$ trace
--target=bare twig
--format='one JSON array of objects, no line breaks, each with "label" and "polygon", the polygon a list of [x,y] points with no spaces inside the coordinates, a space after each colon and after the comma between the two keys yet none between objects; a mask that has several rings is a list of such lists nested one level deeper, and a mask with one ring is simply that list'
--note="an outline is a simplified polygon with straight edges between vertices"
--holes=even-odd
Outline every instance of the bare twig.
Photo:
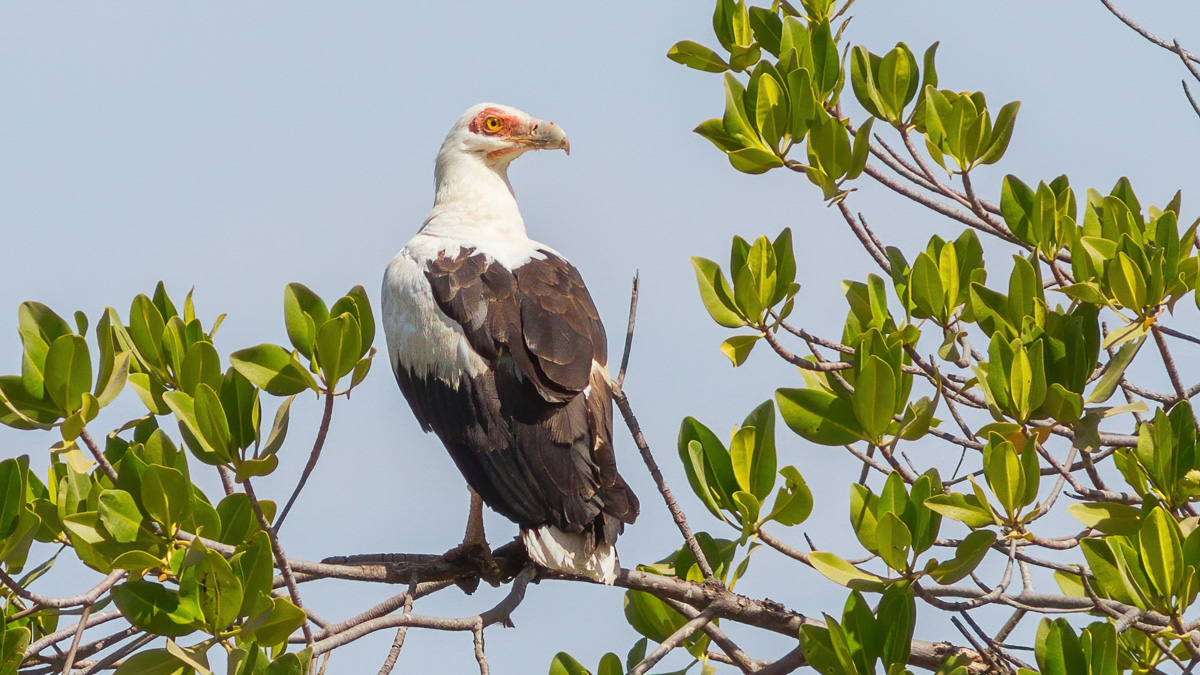
[{"label": "bare twig", "polygon": [[618,407],[652,477],[685,541],[694,555],[698,566],[705,579],[713,579],[713,570],[696,540],[684,514],[666,483],[647,443],[625,393],[618,387],[614,387],[613,397]]},{"label": "bare twig", "polygon": [[615,383],[617,388],[622,388],[631,354],[636,319],[637,308],[639,293],[639,275],[635,273],[632,284],[628,322],[623,353],[618,376]]},{"label": "bare twig", "polygon": [[[730,665],[738,667],[743,673],[750,674],[762,668],[764,664],[752,659],[713,622],[708,622],[702,628],[714,644],[721,648]],[[672,600],[666,600],[667,604],[690,620],[698,617],[702,614],[688,605]],[[710,653],[710,658],[717,655]]]},{"label": "bare twig", "polygon": [[84,442],[90,453],[106,475],[115,486],[118,479],[117,472],[105,456],[102,450],[96,443],[85,427],[80,432],[80,437]]},{"label": "bare twig", "polygon": [[716,612],[712,608],[708,608],[687,622],[664,640],[649,654],[645,657],[629,671],[629,675],[643,675],[663,658],[696,632],[709,623],[716,617]]},{"label": "bare twig", "polygon": [[[380,669],[378,675],[389,675],[393,669],[403,645],[406,635],[408,629],[408,625],[403,625],[398,628],[392,645],[386,658],[384,663]],[[418,583],[415,577],[408,590],[403,596],[404,609],[403,614],[410,615],[412,611],[414,596],[416,592]]]},{"label": "bare twig", "polygon": [[489,675],[489,666],[485,652],[482,619],[478,619],[478,625],[472,629],[475,655],[480,671],[480,675]]},{"label": "bare twig", "polygon": [[86,626],[86,620],[90,616],[92,608],[90,604],[83,608],[70,648],[65,657],[65,663],[62,671],[63,675],[70,675],[70,674],[82,636]]},{"label": "bare twig", "polygon": [[1137,33],[1152,43],[1165,49],[1176,53],[1185,60],[1200,64],[1200,58],[1182,49],[1176,50],[1177,43],[1169,42],[1144,28],[1128,16],[1123,13],[1114,6],[1110,0],[1101,0],[1102,4],[1116,17]]},{"label": "bare twig", "polygon": [[882,270],[887,274],[891,275],[891,266],[881,245],[855,217],[850,211],[844,200],[837,202],[837,207],[852,231],[859,240],[862,246]]},{"label": "bare twig", "polygon": [[[248,478],[244,483],[246,493],[261,528],[268,536],[276,564],[286,584],[291,601],[297,607],[303,609],[303,605],[296,582],[292,575],[292,571],[276,532],[266,518],[250,481]],[[307,620],[301,626],[307,646],[311,648],[314,644],[312,631]]]},{"label": "bare twig", "polygon": [[[1155,324],[1150,327],[1152,333],[1173,387],[1180,401],[1187,400],[1187,390],[1183,383],[1175,362],[1159,326]],[[1193,412],[1192,416],[1194,426],[1200,431],[1200,423]]]},{"label": "bare twig", "polygon": [[234,479],[227,467],[223,465],[216,466],[226,496],[232,496],[236,491]]},{"label": "bare twig", "polygon": [[25,649],[23,656],[27,658],[36,654],[48,647],[62,641],[73,637],[81,625],[86,629],[117,619],[122,616],[118,610],[93,614],[72,625],[45,636],[32,643]]},{"label": "bare twig", "polygon": [[517,576],[509,593],[497,605],[478,615],[459,619],[431,617],[414,614],[387,616],[366,621],[346,630],[317,642],[313,647],[314,656],[352,642],[366,635],[379,630],[406,625],[445,631],[474,631],[509,619],[510,615],[523,600],[527,586],[534,573],[534,569],[530,567]]},{"label": "bare twig", "polygon": [[335,395],[331,390],[325,394],[325,402],[321,421],[315,441],[308,460],[297,485],[275,522],[274,531],[278,532],[316,465],[318,461],[329,430]]},{"label": "bare twig", "polygon": [[0,582],[11,590],[19,597],[35,604],[40,608],[65,608],[90,605],[95,603],[97,599],[125,577],[126,573],[123,569],[111,573],[86,593],[63,598],[50,598],[33,593],[22,587],[12,577],[0,569]]}]

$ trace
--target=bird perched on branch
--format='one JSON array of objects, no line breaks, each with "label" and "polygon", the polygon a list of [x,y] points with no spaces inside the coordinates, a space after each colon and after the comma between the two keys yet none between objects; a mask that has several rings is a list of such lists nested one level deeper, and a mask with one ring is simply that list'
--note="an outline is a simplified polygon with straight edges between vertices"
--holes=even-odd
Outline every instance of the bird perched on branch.
[{"label": "bird perched on branch", "polygon": [[473,491],[471,515],[461,551],[473,548],[486,554],[479,500],[520,526],[522,540],[532,560],[544,567],[612,583],[619,568],[614,543],[625,524],[633,523],[638,513],[638,501],[617,470],[612,442],[612,411],[606,336],[595,305],[578,271],[560,253],[528,237],[507,173],[510,163],[529,149],[570,149],[563,128],[508,106],[486,103],[471,107],[453,126],[437,154],[435,204],[420,230],[388,265],[383,286],[383,316],[391,364],[402,392],[424,430],[437,434]]}]

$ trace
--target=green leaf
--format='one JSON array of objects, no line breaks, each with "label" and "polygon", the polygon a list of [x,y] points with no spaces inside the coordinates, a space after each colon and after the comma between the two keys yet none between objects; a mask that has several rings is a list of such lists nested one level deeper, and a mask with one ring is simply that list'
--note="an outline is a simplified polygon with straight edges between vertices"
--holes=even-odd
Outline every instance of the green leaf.
[{"label": "green leaf", "polygon": [[143,518],[133,498],[128,492],[118,489],[103,490],[99,495],[99,506],[98,510],[100,521],[114,540],[120,543],[131,543],[136,540]]},{"label": "green leaf", "polygon": [[809,559],[813,567],[824,576],[838,584],[857,590],[878,592],[882,590],[886,584],[886,580],[878,576],[858,568],[834,554],[826,551],[817,551],[809,554]]},{"label": "green leaf", "polygon": [[877,81],[880,97],[889,111],[893,112],[888,121],[897,125],[901,120],[904,108],[915,96],[918,84],[916,58],[904,43],[900,42],[879,61]]},{"label": "green leaf", "polygon": [[771,169],[783,166],[782,160],[772,151],[757,147],[746,147],[728,154],[728,158],[732,166],[739,171],[749,174],[759,174],[767,172]]},{"label": "green leaf", "polygon": [[737,312],[733,297],[733,292],[718,264],[704,258],[692,256],[691,260],[695,270],[702,300],[710,315],[720,325],[730,328],[738,328],[746,325],[746,320]]},{"label": "green leaf", "polygon": [[193,633],[200,618],[198,607],[182,598],[178,591],[168,589],[159,584],[137,579],[131,579],[114,587],[111,592],[114,602],[127,620],[135,626],[155,634],[170,637],[187,635]]},{"label": "green leaf", "polygon": [[133,301],[130,311],[130,324],[128,328],[129,335],[143,364],[149,369],[165,367],[165,353],[163,347],[163,335],[165,328],[165,319],[159,310],[147,296],[139,295]]},{"label": "green leaf", "polygon": [[759,335],[740,335],[734,336],[723,341],[720,347],[721,351],[726,357],[730,359],[734,367],[740,366],[745,362],[756,343],[763,336]]},{"label": "green leaf", "polygon": [[350,373],[358,359],[360,347],[360,333],[357,320],[348,313],[343,313],[327,321],[318,329],[314,355],[327,387],[332,390],[340,378]]},{"label": "green leaf", "polygon": [[229,562],[240,582],[243,592],[243,599],[238,614],[248,616],[255,615],[271,607],[271,591],[274,569],[274,560],[267,534],[259,529],[246,543],[238,546],[238,552]]},{"label": "green leaf", "polygon": [[265,647],[272,647],[281,644],[306,621],[306,614],[285,598],[273,597],[271,601],[271,606],[249,620],[243,627],[242,634]]},{"label": "green leaf", "polygon": [[0,461],[0,540],[7,538],[17,530],[22,511],[26,502],[27,490],[28,456],[24,455],[19,458],[10,458]]},{"label": "green leaf", "polygon": [[956,548],[954,558],[939,564],[931,571],[931,576],[940,584],[946,585],[955,583],[962,579],[975,570],[996,540],[996,534],[989,530],[977,530],[968,534],[959,544]]},{"label": "green leaf", "polygon": [[290,421],[290,408],[295,398],[294,394],[284,400],[278,408],[269,434],[260,451],[260,456],[268,457],[276,454],[282,446],[285,441]]},{"label": "green leaf", "polygon": [[549,675],[592,675],[587,669],[574,658],[565,652],[560,652],[554,656],[550,666]]},{"label": "green leaf", "polygon": [[1140,589],[1130,574],[1123,557],[1115,547],[1119,547],[1114,538],[1085,538],[1080,542],[1088,567],[1094,576],[1101,591],[1107,596],[1117,601],[1144,609],[1146,605]]},{"label": "green leaf", "polygon": [[1182,546],[1182,539],[1178,523],[1159,505],[1151,510],[1140,525],[1138,542],[1142,560],[1147,575],[1161,597],[1167,598],[1175,591],[1182,580],[1184,569]]},{"label": "green leaf", "polygon": [[1069,513],[1086,526],[1096,529],[1106,534],[1117,535],[1133,535],[1137,533],[1141,523],[1139,509],[1128,505],[1114,503],[1100,502],[1098,503],[1079,503],[1071,504],[1068,508]]},{"label": "green leaf", "polygon": [[191,675],[194,671],[191,667],[178,659],[166,649],[147,649],[136,653],[125,659],[113,675]]},{"label": "green leaf", "polygon": [[89,392],[91,388],[92,369],[86,340],[78,335],[70,334],[58,338],[51,344],[46,357],[45,386],[46,394],[66,413],[73,413],[82,406],[83,394]]},{"label": "green leaf", "polygon": [[870,137],[874,119],[872,118],[864,122],[858,129],[855,134],[850,156],[844,177],[847,180],[852,180],[858,177],[864,169],[867,161],[869,151]]},{"label": "green leaf", "polygon": [[1107,274],[1107,279],[1114,297],[1122,306],[1136,312],[1141,315],[1148,301],[1146,282],[1144,275],[1138,266],[1124,251],[1119,251],[1115,260],[1109,262]]},{"label": "green leaf", "polygon": [[717,517],[721,518],[720,509],[735,509],[731,495],[739,489],[729,453],[712,431],[693,418],[687,416],[681,424],[678,440],[678,450],[693,489]]},{"label": "green leaf", "polygon": [[906,525],[892,512],[884,512],[878,517],[876,536],[879,557],[892,569],[901,572],[907,571],[907,560],[912,541],[911,533]]},{"label": "green leaf", "polygon": [[890,365],[879,356],[871,355],[863,366],[856,379],[853,400],[854,414],[871,442],[879,444],[892,421],[896,405],[896,386],[895,375]]},{"label": "green leaf", "polygon": [[1024,487],[1021,481],[1021,464],[1020,459],[1012,443],[993,433],[984,449],[984,469],[987,482],[992,491],[1011,517],[1021,505],[1020,500],[1024,494]]},{"label": "green leaf", "polygon": [[288,396],[297,394],[307,389],[319,391],[318,385],[306,368],[301,365],[294,355],[276,345],[263,344],[258,346],[237,351],[230,355],[230,361],[234,368],[254,384],[270,394],[277,396]]},{"label": "green leaf", "polygon": [[935,495],[925,500],[925,506],[945,517],[961,522],[972,528],[984,527],[993,524],[993,519],[990,511],[980,503],[979,499],[973,495],[964,495],[960,493],[948,493],[950,494]]},{"label": "green leaf", "polygon": [[642,591],[627,591],[625,595],[624,610],[627,621],[634,630],[648,638],[657,642],[665,640],[683,625],[688,620],[677,612],[664,604],[659,598]]},{"label": "green leaf", "polygon": [[150,464],[141,477],[141,498],[147,514],[158,523],[167,527],[176,526],[185,519],[191,510],[191,487],[186,477],[178,470],[156,464]]},{"label": "green leaf", "polygon": [[1116,355],[1109,361],[1091,393],[1086,400],[1087,403],[1097,404],[1107,401],[1118,388],[1126,370],[1136,356],[1145,341],[1144,337],[1135,341],[1127,342],[1120,347]]},{"label": "green leaf", "polygon": [[997,115],[992,129],[991,142],[987,149],[977,161],[981,164],[992,164],[1000,160],[1006,151],[1012,136],[1017,114],[1020,107],[1020,101],[1014,101],[1003,106]]},{"label": "green leaf", "polygon": [[812,389],[784,389],[776,390],[776,400],[780,414],[789,428],[802,437],[812,442],[824,445],[843,445],[865,438],[866,434],[857,420],[853,404],[826,392]]},{"label": "green leaf", "polygon": [[896,111],[882,95],[876,79],[880,63],[879,57],[873,54],[863,46],[854,46],[850,53],[851,81],[853,91],[860,104],[873,116],[893,122]]},{"label": "green leaf", "polygon": [[308,358],[312,358],[318,328],[329,319],[329,312],[323,300],[306,286],[298,283],[290,283],[285,287],[284,306],[284,315],[288,336],[296,350]]},{"label": "green leaf", "polygon": [[231,458],[230,443],[230,426],[219,396],[208,384],[200,383],[196,390],[197,394],[194,401],[194,414],[197,425],[197,429],[209,447],[224,459]]},{"label": "green leaf", "polygon": [[716,52],[695,42],[685,40],[672,45],[666,56],[673,61],[695,69],[707,72],[719,73],[727,71],[730,66]]},{"label": "green leaf", "polygon": [[7,674],[16,672],[24,657],[24,651],[28,648],[31,638],[31,630],[25,626],[11,625],[2,631],[3,646],[0,650],[0,672]]},{"label": "green leaf", "polygon": [[786,483],[778,490],[773,508],[766,519],[775,521],[787,526],[793,526],[804,522],[812,512],[813,506],[813,498],[811,492],[799,471],[794,466],[788,466],[778,471]]},{"label": "green leaf", "polygon": [[188,588],[193,582],[197,590],[196,594],[205,624],[210,633],[216,633],[225,629],[238,617],[243,600],[243,590],[241,582],[223,556],[214,551],[204,549],[202,558],[188,570],[190,576],[185,576]]},{"label": "green leaf", "polygon": [[203,383],[214,389],[220,386],[222,375],[220,360],[215,348],[209,341],[199,341],[189,347],[183,360],[181,370],[178,374],[178,379],[180,390],[194,397],[196,388],[199,384]]},{"label": "green leaf", "polygon": [[597,670],[596,675],[624,675],[624,670],[622,666],[620,658],[614,653],[608,651],[601,659]]},{"label": "green leaf", "polygon": [[330,310],[330,316],[336,316],[347,311],[359,322],[360,336],[360,343],[359,358],[365,357],[371,351],[376,329],[375,322],[368,295],[364,288],[360,285],[356,285],[344,296],[337,301]]}]

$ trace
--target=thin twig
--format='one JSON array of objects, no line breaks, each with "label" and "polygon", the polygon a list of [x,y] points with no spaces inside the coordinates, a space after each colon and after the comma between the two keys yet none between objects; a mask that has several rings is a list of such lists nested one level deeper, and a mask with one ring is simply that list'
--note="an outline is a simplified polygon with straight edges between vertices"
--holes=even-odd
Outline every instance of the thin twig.
[{"label": "thin twig", "polygon": [[1184,50],[1176,51],[1175,47],[1171,43],[1149,31],[1141,26],[1131,18],[1124,14],[1114,6],[1110,0],[1101,0],[1101,3],[1116,17],[1137,33],[1152,43],[1169,51],[1178,53],[1180,57],[1193,62],[1200,63],[1200,58]]},{"label": "thin twig", "polygon": [[[384,662],[377,675],[389,675],[393,669],[403,645],[406,635],[408,629],[408,625],[403,625],[398,628],[392,645]],[[415,578],[410,584],[409,590],[404,595],[404,615],[410,615],[412,612],[414,595],[415,595],[418,583]]]},{"label": "thin twig", "polygon": [[122,617],[120,611],[110,611],[90,615],[76,623],[43,637],[32,643],[24,650],[23,657],[28,658],[50,646],[74,636],[80,625],[83,625],[85,629]]},{"label": "thin twig", "polygon": [[[1183,383],[1175,362],[1162,333],[1161,329],[1156,324],[1151,326],[1151,332],[1154,338],[1170,380],[1180,401],[1187,400],[1187,390]],[[1193,410],[1192,418],[1194,426],[1200,431],[1200,425]]]},{"label": "thin twig", "polygon": [[100,448],[85,427],[80,432],[80,437],[84,442],[93,457],[110,480],[115,485],[118,479],[117,473]]},{"label": "thin twig", "polygon": [[636,272],[632,284],[629,314],[623,354],[616,383],[617,388],[622,388],[631,354],[635,325],[639,293],[639,276]]},{"label": "thin twig", "polygon": [[[245,491],[258,521],[261,529],[267,533],[276,564],[286,584],[291,601],[298,608],[304,609],[296,582],[293,576],[292,571],[276,532],[266,518],[249,478],[244,483]],[[312,631],[307,620],[301,626],[307,647],[312,648],[314,644]]]},{"label": "thin twig", "polygon": [[489,675],[489,666],[485,651],[482,619],[478,619],[478,624],[473,630],[473,639],[475,656],[479,666],[480,671],[480,675]]},{"label": "thin twig", "polygon": [[363,623],[322,640],[313,646],[313,655],[318,655],[349,643],[378,630],[406,625],[445,631],[470,631],[508,620],[511,614],[524,598],[526,589],[534,573],[534,568],[528,567],[514,581],[508,595],[492,608],[476,616],[459,619],[431,617],[414,614],[381,617]]},{"label": "thin twig", "polygon": [[[750,674],[760,669],[764,664],[753,660],[712,621],[701,627],[713,643],[719,646],[731,665],[738,667],[743,673]],[[670,607],[691,620],[700,616],[700,612],[688,605],[677,601],[669,599],[665,601]]]},{"label": "thin twig", "polygon": [[329,430],[335,395],[332,391],[326,392],[324,408],[320,425],[311,453],[297,485],[278,517],[273,529],[278,532],[291,509],[308,480],[318,461]]},{"label": "thin twig", "polygon": [[90,616],[92,609],[92,605],[88,605],[83,608],[78,625],[78,627],[74,635],[70,648],[65,657],[65,663],[62,671],[63,675],[70,675],[70,674],[81,639],[86,626],[86,620]]},{"label": "thin twig", "polygon": [[95,586],[85,593],[65,598],[50,598],[33,593],[21,586],[12,577],[0,569],[0,582],[11,590],[18,596],[42,608],[65,608],[90,605],[127,575],[123,569],[111,573]]},{"label": "thin twig", "polygon": [[684,641],[689,638],[698,630],[712,621],[716,616],[716,611],[711,608],[705,610],[684,624],[659,644],[651,653],[646,656],[630,670],[628,675],[643,675]]},{"label": "thin twig", "polygon": [[687,522],[686,517],[666,483],[635,416],[625,393],[620,387],[614,387],[613,397],[653,479],[672,517],[695,558],[698,566],[705,579],[712,579],[714,575],[713,571]]}]

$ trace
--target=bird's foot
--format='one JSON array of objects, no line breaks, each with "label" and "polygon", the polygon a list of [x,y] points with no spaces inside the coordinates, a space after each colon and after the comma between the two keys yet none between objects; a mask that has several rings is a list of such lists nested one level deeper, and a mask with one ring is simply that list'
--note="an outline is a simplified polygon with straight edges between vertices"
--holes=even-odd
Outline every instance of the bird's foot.
[{"label": "bird's foot", "polygon": [[465,541],[448,551],[443,556],[447,561],[470,568],[478,574],[477,579],[473,579],[470,589],[463,587],[466,592],[473,592],[478,580],[482,579],[495,588],[500,585],[503,578],[503,572],[493,556],[491,550],[486,541]]}]

